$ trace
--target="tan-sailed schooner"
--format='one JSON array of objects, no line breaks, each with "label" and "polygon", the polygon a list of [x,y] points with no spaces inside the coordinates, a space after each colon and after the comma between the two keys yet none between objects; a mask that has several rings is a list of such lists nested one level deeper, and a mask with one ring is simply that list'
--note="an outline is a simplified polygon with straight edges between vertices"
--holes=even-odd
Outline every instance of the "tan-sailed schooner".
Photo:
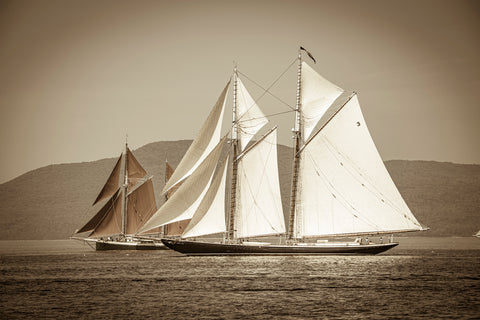
[{"label": "tan-sailed schooner", "polygon": [[[210,115],[163,191],[166,192],[180,181],[184,181],[175,193],[150,219],[139,231],[144,232],[175,221],[191,219],[180,239],[162,239],[163,243],[171,249],[189,255],[266,255],[378,254],[399,245],[393,241],[393,233],[426,230],[416,219],[401,196],[387,171],[371,137],[362,114],[356,93],[350,94],[322,77],[302,59],[303,47],[298,53],[297,91],[295,113],[293,171],[289,212],[286,224],[282,208],[277,161],[276,126],[252,143],[252,139],[269,121],[244,86],[235,67],[231,81],[233,86],[233,124],[230,141],[219,134],[229,81],[224,89]],[[224,237],[220,242],[201,236],[223,233]],[[276,244],[265,241],[265,237],[275,237],[279,240]],[[230,151],[225,159],[220,158],[225,147]],[[367,238],[374,236],[379,238],[375,244]]]},{"label": "tan-sailed schooner", "polygon": [[82,240],[94,246],[96,250],[147,250],[166,249],[164,245],[157,239],[148,236],[148,234],[159,234],[160,228],[155,228],[147,233],[138,234],[139,230],[157,210],[154,193],[152,178],[140,164],[126,144],[125,149],[118,159],[108,179],[95,200],[91,206],[99,205],[100,209],[95,214],[85,225],[76,231],[77,234],[88,233],[86,237],[82,238],[77,236],[71,238]]}]

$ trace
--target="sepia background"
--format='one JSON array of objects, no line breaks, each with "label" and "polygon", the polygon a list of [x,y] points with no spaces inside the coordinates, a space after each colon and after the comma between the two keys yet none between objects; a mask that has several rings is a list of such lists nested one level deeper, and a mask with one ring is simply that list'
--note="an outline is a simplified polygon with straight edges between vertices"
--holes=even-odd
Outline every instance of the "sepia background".
[{"label": "sepia background", "polygon": [[[243,73],[266,88],[295,60],[300,44],[317,58],[316,71],[346,90],[357,90],[372,135],[384,160],[399,159],[445,161],[459,163],[480,163],[480,95],[480,63],[478,57],[480,46],[480,1],[304,1],[67,1],[63,0],[15,1],[2,0],[0,5],[0,143],[2,150],[0,165],[0,184],[28,171],[48,164],[88,161],[120,155],[127,133],[130,147],[135,149],[154,141],[192,139],[229,78],[235,62]],[[295,95],[295,65],[271,91],[287,103],[294,104]],[[280,125],[279,142],[290,147],[293,115],[288,113],[273,119]],[[268,115],[289,110],[284,104],[265,99],[258,102]],[[247,86],[255,92],[255,85],[245,80]]]}]

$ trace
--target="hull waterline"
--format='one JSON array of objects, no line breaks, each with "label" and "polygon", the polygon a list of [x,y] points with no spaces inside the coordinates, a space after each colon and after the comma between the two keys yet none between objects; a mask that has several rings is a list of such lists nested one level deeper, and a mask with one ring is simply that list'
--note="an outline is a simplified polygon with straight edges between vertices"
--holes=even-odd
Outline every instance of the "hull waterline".
[{"label": "hull waterline", "polygon": [[337,245],[333,244],[325,245],[321,244],[315,245],[283,245],[261,244],[257,245],[247,244],[230,244],[202,242],[180,240],[162,239],[163,244],[167,247],[178,252],[188,255],[375,255],[386,251],[398,245],[398,243],[376,244],[368,244],[364,245],[356,244],[341,244]]}]

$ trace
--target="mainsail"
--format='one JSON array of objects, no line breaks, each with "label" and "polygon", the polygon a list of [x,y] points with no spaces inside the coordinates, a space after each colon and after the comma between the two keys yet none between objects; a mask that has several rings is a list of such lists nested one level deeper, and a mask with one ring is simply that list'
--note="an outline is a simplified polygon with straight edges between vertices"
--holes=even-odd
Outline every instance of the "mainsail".
[{"label": "mainsail", "polygon": [[224,109],[226,96],[230,82],[228,82],[210,113],[207,119],[201,129],[184,156],[170,179],[164,187],[162,193],[166,192],[176,184],[182,181],[192,173],[202,162],[215,147],[220,140],[221,134],[222,120]]},{"label": "mainsail", "polygon": [[[336,235],[386,233],[419,230],[423,229],[411,212],[392,181],[374,144],[361,112],[357,96],[353,95],[344,105],[335,104],[323,112],[326,116],[319,122],[320,130],[312,134],[300,150],[300,166],[298,174],[298,188],[295,206],[294,238]],[[307,79],[302,79],[302,87],[308,83]]]}]

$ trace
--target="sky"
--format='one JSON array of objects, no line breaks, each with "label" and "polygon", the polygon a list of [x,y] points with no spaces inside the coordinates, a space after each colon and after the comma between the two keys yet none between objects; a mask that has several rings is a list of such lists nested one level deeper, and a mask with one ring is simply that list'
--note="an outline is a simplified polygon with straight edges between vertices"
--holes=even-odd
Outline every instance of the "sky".
[{"label": "sky", "polygon": [[[246,77],[242,80],[256,99],[262,92],[256,84],[267,87],[283,72],[287,71],[271,90],[283,103],[266,95],[257,102],[267,115],[291,110],[284,104],[295,105],[296,66],[288,68],[296,58],[299,45],[307,48],[317,59],[316,65],[306,59],[319,74],[348,91],[356,91],[371,134],[383,159],[426,160],[480,164],[480,60],[480,1],[405,0],[319,1],[296,0],[180,1],[0,0],[0,144],[2,148],[0,164],[0,184],[28,171],[51,164],[82,162],[117,156],[122,152],[127,133],[129,146],[135,149],[152,142],[193,139],[230,77],[235,63]],[[279,143],[290,146],[293,113],[272,117],[272,123],[279,125]],[[227,112],[224,131],[228,130],[229,120]]]}]

